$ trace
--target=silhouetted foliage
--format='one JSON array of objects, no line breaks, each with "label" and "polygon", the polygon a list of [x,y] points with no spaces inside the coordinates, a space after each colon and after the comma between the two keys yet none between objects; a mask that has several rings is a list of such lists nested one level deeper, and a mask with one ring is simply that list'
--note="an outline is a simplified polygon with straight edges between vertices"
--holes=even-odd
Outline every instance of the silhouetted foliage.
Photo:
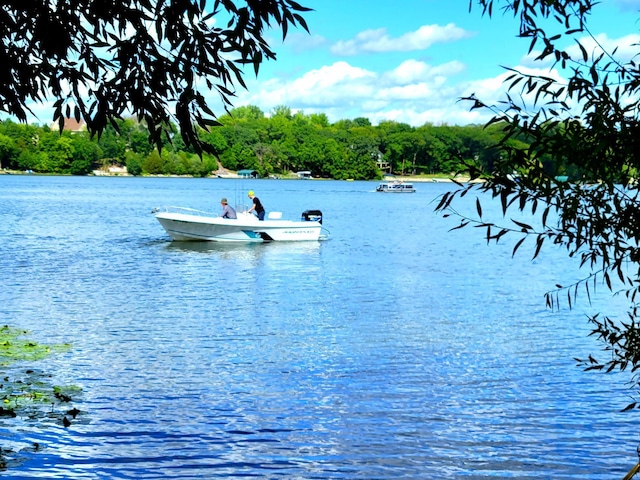
[{"label": "silhouetted foliage", "polygon": [[214,0],[210,2],[189,0],[160,1],[136,0],[66,0],[55,2],[4,2],[0,19],[0,36],[3,46],[0,52],[0,109],[26,122],[30,102],[55,97],[53,120],[59,120],[61,131],[64,116],[84,120],[91,134],[102,134],[110,124],[117,129],[116,119],[132,115],[144,121],[153,144],[161,147],[163,134],[171,137],[170,124],[176,122],[186,145],[200,152],[208,147],[198,137],[199,128],[207,128],[218,123],[205,95],[210,91],[217,92],[225,106],[230,106],[236,84],[245,86],[243,78],[246,64],[256,75],[264,59],[275,59],[275,54],[265,40],[265,29],[277,25],[285,38],[290,26],[308,27],[300,13],[309,10],[292,0]]},{"label": "silhouetted foliage", "polygon": [[[559,285],[547,294],[547,305],[557,308],[563,299],[572,308],[580,291],[589,300],[597,285],[602,284],[612,292],[627,295],[629,309],[622,320],[597,313],[591,317],[593,332],[603,343],[608,356],[601,361],[592,356],[578,361],[588,369],[630,371],[634,387],[640,387],[640,334],[638,328],[638,295],[640,291],[640,209],[638,175],[640,153],[640,72],[634,57],[624,58],[623,49],[606,52],[587,30],[587,15],[597,13],[596,4],[587,0],[514,2],[494,0],[479,0],[483,13],[492,16],[499,5],[520,20],[519,36],[530,40],[530,53],[540,62],[552,60],[553,67],[567,78],[550,73],[546,76],[511,70],[506,82],[510,93],[500,106],[487,105],[479,98],[471,95],[472,108],[490,108],[495,114],[488,127],[500,126],[501,134],[492,160],[468,165],[473,177],[485,179],[485,183],[464,186],[442,198],[437,208],[447,216],[460,197],[476,191],[500,200],[505,217],[510,210],[529,211],[541,218],[541,228],[517,222],[504,226],[483,220],[479,201],[477,218],[462,218],[462,224],[483,227],[487,240],[498,240],[507,234],[520,236],[513,253],[526,241],[533,241],[534,258],[545,244],[551,243],[565,247],[569,255],[578,258],[589,273],[582,281],[569,285]],[[639,46],[630,45],[637,55]],[[633,402],[629,407],[640,407],[640,403]],[[570,51],[561,45],[571,45]]]}]

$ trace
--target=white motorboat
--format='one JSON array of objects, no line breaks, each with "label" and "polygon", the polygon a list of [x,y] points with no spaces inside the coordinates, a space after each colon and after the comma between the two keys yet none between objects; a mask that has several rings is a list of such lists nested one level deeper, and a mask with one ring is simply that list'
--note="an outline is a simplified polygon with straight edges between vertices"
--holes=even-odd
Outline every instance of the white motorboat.
[{"label": "white motorboat", "polygon": [[282,220],[280,212],[271,212],[265,220],[261,221],[254,215],[244,212],[238,212],[237,219],[222,218],[217,215],[186,208],[176,207],[166,207],[162,209],[155,209],[154,213],[156,218],[174,241],[248,242],[252,243],[278,241],[320,241],[328,238],[328,232],[322,226],[322,212],[318,210],[308,210],[303,213],[300,221]]},{"label": "white motorboat", "polygon": [[376,189],[377,192],[383,192],[406,193],[412,193],[416,191],[413,185],[414,184],[397,181],[391,182],[384,182],[380,183]]}]

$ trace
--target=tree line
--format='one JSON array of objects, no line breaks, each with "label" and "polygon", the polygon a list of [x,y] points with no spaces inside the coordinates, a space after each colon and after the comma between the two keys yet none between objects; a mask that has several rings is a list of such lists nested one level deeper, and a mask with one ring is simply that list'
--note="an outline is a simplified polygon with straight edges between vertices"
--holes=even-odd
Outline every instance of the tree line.
[{"label": "tree line", "polygon": [[262,177],[300,171],[310,171],[314,177],[341,179],[374,179],[385,173],[405,175],[434,174],[449,174],[466,168],[467,163],[488,167],[497,161],[497,152],[490,147],[498,143],[500,132],[498,125],[488,128],[479,125],[457,126],[427,124],[417,127],[394,121],[384,121],[375,127],[364,117],[330,123],[325,114],[294,113],[287,107],[278,107],[268,116],[256,106],[244,106],[232,110],[218,119],[220,124],[199,132],[200,137],[211,146],[213,153],[199,153],[186,144],[177,128],[173,125],[163,139],[160,149],[150,140],[147,125],[132,118],[119,120],[105,128],[100,136],[91,137],[87,131],[59,131],[57,126],[21,124],[8,120],[0,122],[0,167],[8,169],[43,173],[85,175],[97,169],[116,164],[126,166],[129,173],[135,175],[182,175],[207,176],[221,168],[231,171],[246,169],[254,170]]}]

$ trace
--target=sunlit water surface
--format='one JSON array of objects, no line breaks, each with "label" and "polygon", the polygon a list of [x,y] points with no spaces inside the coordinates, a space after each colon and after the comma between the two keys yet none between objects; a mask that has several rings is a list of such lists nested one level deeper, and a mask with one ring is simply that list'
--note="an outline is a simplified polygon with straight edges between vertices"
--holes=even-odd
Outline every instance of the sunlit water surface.
[{"label": "sunlit water surface", "polygon": [[[434,201],[450,184],[417,184],[416,194],[376,194],[374,182],[36,177],[0,175],[0,323],[30,330],[39,342],[73,344],[69,353],[57,354],[36,367],[51,373],[54,383],[83,388],[73,404],[83,412],[67,429],[53,421],[0,420],[0,446],[18,451],[19,463],[6,474],[15,478],[105,479],[114,478],[290,478],[303,479],[492,478],[619,479],[635,464],[638,439],[632,413],[619,413],[630,399],[624,377],[582,372],[573,358],[599,352],[600,346],[588,333],[587,313],[608,309],[619,315],[624,304],[604,294],[593,304],[552,312],[545,308],[544,293],[558,283],[579,279],[582,274],[561,250],[548,249],[532,262],[533,243],[512,259],[512,242],[488,247],[480,230],[470,228],[448,232],[456,221],[433,215]],[[175,205],[217,212],[223,195],[233,204],[245,204],[247,190],[254,189],[268,209],[282,211],[285,218],[298,219],[305,209],[321,209],[332,239],[321,243],[238,245],[172,243],[151,213],[154,206]],[[28,447],[36,441],[42,447],[35,453]]]}]

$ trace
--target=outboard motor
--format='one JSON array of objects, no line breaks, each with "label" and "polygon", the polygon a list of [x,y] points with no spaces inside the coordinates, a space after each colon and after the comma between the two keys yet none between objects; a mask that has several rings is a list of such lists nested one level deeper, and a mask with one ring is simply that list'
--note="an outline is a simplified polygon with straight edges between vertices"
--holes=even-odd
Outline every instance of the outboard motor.
[{"label": "outboard motor", "polygon": [[307,210],[302,213],[302,221],[316,221],[322,224],[322,212],[319,210]]}]

